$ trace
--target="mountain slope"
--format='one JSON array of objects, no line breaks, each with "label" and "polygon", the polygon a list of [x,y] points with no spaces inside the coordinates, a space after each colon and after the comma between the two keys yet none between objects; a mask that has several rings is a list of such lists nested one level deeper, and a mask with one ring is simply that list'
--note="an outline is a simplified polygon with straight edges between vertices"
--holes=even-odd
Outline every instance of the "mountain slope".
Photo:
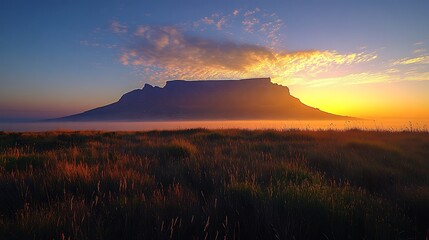
[{"label": "mountain slope", "polygon": [[258,78],[256,79],[197,81],[186,81],[180,80],[168,81],[165,87],[161,88],[147,84],[141,89],[134,90],[123,95],[117,102],[78,114],[65,117],[55,120],[72,121],[135,120],[170,120],[249,119],[344,119],[349,117],[340,116],[321,111],[303,104],[299,99],[291,96],[287,87],[271,83],[270,78]]}]

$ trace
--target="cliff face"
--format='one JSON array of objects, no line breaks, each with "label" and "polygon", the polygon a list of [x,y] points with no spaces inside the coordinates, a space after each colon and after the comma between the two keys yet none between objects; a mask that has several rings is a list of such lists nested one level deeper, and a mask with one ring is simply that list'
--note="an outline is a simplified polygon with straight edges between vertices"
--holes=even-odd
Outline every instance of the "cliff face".
[{"label": "cliff face", "polygon": [[344,117],[327,113],[305,105],[298,99],[290,95],[289,88],[271,83],[270,78],[257,78],[259,79],[198,81],[190,81],[176,80],[167,82],[166,86],[162,88],[152,86],[147,84],[141,89],[134,90],[123,95],[118,102],[81,113],[58,119],[67,121],[139,120],[199,120],[242,119],[340,119]]}]

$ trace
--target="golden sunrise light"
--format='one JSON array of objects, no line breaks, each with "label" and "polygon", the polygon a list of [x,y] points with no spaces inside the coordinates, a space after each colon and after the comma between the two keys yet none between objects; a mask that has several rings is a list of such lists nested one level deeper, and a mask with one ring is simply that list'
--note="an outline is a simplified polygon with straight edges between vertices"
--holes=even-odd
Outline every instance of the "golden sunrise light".
[{"label": "golden sunrise light", "polygon": [[325,0],[273,1],[229,0],[204,1],[192,0],[144,0],[110,1],[94,0],[52,1],[0,0],[0,239],[54,239],[69,240],[92,239],[154,239],[158,240],[205,239],[244,240],[269,239],[283,240],[332,239],[378,239],[382,240],[429,239],[429,0]]}]

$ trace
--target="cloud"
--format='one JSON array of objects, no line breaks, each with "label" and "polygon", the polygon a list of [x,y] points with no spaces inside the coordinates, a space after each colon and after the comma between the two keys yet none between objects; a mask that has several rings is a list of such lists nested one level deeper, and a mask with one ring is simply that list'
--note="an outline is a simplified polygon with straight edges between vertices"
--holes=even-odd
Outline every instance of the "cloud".
[{"label": "cloud", "polygon": [[213,19],[211,18],[205,17],[201,19],[201,22],[206,23],[204,24],[210,25],[215,23]]},{"label": "cloud", "polygon": [[255,10],[250,10],[246,11],[243,15],[244,18],[241,23],[242,23],[245,31],[249,33],[253,33],[254,31],[254,26],[260,23],[260,19],[255,16],[256,13],[260,12],[260,9],[258,8],[253,9]]},{"label": "cloud", "polygon": [[[204,17],[193,23],[193,28],[202,31],[209,30],[208,25],[219,31],[223,31],[228,36],[253,35],[255,39],[259,39],[263,44],[273,48],[279,46],[281,42],[281,38],[280,31],[284,24],[281,18],[276,14],[260,8],[249,9],[251,10],[241,9],[236,9],[229,14],[213,13],[209,16]],[[261,35],[255,35],[259,33]]]},{"label": "cloud", "polygon": [[221,30],[223,25],[226,23],[227,19],[226,17],[221,17],[223,18],[220,18],[216,24],[216,28],[217,30]]},{"label": "cloud", "polygon": [[421,49],[417,49],[412,52],[415,54],[417,54],[426,52],[427,50],[423,48],[419,48]]},{"label": "cloud", "polygon": [[260,9],[258,8],[253,9],[255,10],[249,10],[244,13],[243,16],[247,17],[248,16],[254,15],[256,13],[260,12]]},{"label": "cloud", "polygon": [[267,48],[250,45],[242,44],[241,45],[230,42],[217,42],[206,39],[186,36],[174,27],[155,27],[145,26],[146,31],[142,34],[139,34],[139,43],[137,47],[127,50],[121,57],[121,62],[126,65],[130,63],[136,65],[154,66],[167,68],[193,66],[200,64],[203,69],[206,66],[240,71],[251,62],[263,58],[270,58],[272,53]]},{"label": "cloud", "polygon": [[271,13],[265,10],[262,10],[258,8],[253,9],[255,10],[248,10],[243,14],[243,18],[241,22],[243,26],[244,31],[252,34],[257,31],[263,33],[266,39],[269,46],[274,47],[279,44],[280,33],[279,33],[283,25],[283,21],[278,17],[276,13]]},{"label": "cloud", "polygon": [[207,17],[207,16],[202,18],[194,23],[193,25],[198,28],[199,27],[206,25],[213,25],[215,26],[217,30],[222,30],[223,27],[226,23],[230,17],[230,15],[222,15],[217,13],[213,13],[211,16]]},{"label": "cloud", "polygon": [[383,82],[387,82],[391,81],[391,76],[386,73],[376,73],[362,72],[360,73],[355,73],[347,74],[339,76],[323,78],[312,79],[311,81],[304,81],[301,79],[293,79],[297,82],[311,87],[318,87],[322,86],[339,84],[350,85],[363,84]]},{"label": "cloud", "polygon": [[285,79],[286,81],[304,77],[308,79],[315,78],[319,73],[324,73],[337,66],[356,64],[371,61],[377,57],[374,53],[339,53],[335,51],[321,51],[315,50],[292,52],[276,51],[270,48],[249,44],[239,44],[229,41],[216,41],[187,35],[174,27],[158,26],[140,26],[135,33],[135,44],[124,51],[120,58],[120,62],[125,65],[131,65],[140,69],[144,76],[153,81],[163,81],[171,79],[224,79],[271,76],[276,79]]},{"label": "cloud", "polygon": [[127,31],[127,26],[121,24],[116,20],[112,22],[111,27],[112,31],[115,33],[126,33]]},{"label": "cloud", "polygon": [[348,73],[330,77],[322,77],[318,76],[308,77],[293,76],[287,81],[294,84],[305,85],[309,87],[317,87],[329,85],[337,85],[339,84],[348,85],[367,84],[385,82],[412,81],[425,81],[429,80],[429,72],[407,71],[402,71],[395,69],[390,68],[384,70],[372,72],[368,72]]},{"label": "cloud", "polygon": [[[227,14],[217,13],[213,13],[209,16],[206,16],[192,23],[195,30],[206,31],[208,27],[212,27],[227,34],[228,36],[250,34],[262,41],[267,45],[271,47],[275,47],[279,44],[281,35],[280,36],[280,31],[283,25],[283,21],[279,18],[277,14],[258,8],[248,10],[242,9],[236,9],[232,11],[232,13]],[[259,32],[259,36],[255,35]]]},{"label": "cloud", "polygon": [[244,25],[244,29],[246,32],[253,33],[254,31],[254,25],[258,24],[259,22],[260,21],[256,18],[246,18],[242,21],[243,27]]},{"label": "cloud", "polygon": [[144,36],[144,33],[148,31],[150,28],[145,26],[141,26],[139,27],[138,27],[134,34],[137,36]]},{"label": "cloud", "polygon": [[429,64],[429,56],[419,56],[421,57],[409,58],[403,58],[394,62],[393,65],[402,65],[419,64]]}]

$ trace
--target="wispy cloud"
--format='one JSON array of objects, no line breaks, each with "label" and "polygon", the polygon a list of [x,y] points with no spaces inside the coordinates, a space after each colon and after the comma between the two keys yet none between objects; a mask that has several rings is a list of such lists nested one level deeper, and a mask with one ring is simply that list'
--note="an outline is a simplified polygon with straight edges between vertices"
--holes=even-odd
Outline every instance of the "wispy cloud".
[{"label": "wispy cloud", "polygon": [[374,73],[368,72],[363,72],[359,73],[352,73],[334,77],[324,78],[319,78],[311,80],[303,83],[311,87],[316,87],[330,85],[339,85],[337,84],[349,85],[364,84],[384,82],[391,82],[392,78],[390,74],[379,72]]},{"label": "wispy cloud", "polygon": [[[412,81],[425,81],[429,80],[429,72],[410,71],[401,71],[394,68],[372,72],[348,73],[331,77],[311,76],[300,77],[299,75],[291,77],[288,82],[295,84],[305,85],[309,87],[317,87],[331,85],[348,85],[367,84],[385,82]],[[280,84],[283,81],[279,80]]]},{"label": "wispy cloud", "polygon": [[111,28],[114,33],[126,33],[127,31],[127,26],[124,25],[120,23],[116,20],[114,20],[111,24]]},{"label": "wispy cloud", "polygon": [[407,58],[403,58],[394,62],[393,64],[396,65],[402,65],[419,64],[429,64],[429,56],[419,56],[421,57]]},{"label": "wispy cloud", "polygon": [[230,19],[231,15],[224,15],[216,13],[214,13],[210,16],[207,16],[202,18],[194,23],[194,27],[199,27],[207,25],[211,25],[215,26],[217,30],[222,30],[223,27],[227,22]]},{"label": "wispy cloud", "polygon": [[427,50],[423,48],[418,48],[420,49],[416,49],[412,52],[415,54],[418,54],[427,52]]},{"label": "wispy cloud", "polygon": [[334,51],[319,51],[315,50],[292,52],[276,51],[270,48],[248,44],[239,44],[232,42],[220,42],[207,39],[189,36],[174,27],[168,27],[140,26],[135,33],[137,45],[130,47],[122,53],[120,60],[122,64],[141,67],[143,74],[152,80],[185,79],[207,79],[240,78],[263,76],[270,76],[276,79],[283,79],[287,81],[302,76],[315,76],[326,71],[335,66],[356,64],[373,60],[377,57],[374,53],[341,53]]},{"label": "wispy cloud", "polygon": [[[279,43],[280,31],[283,25],[283,21],[279,18],[277,14],[258,8],[252,9],[236,9],[229,13],[224,14],[220,13],[213,13],[198,20],[193,23],[194,28],[204,31],[210,26],[220,31],[224,31],[230,35],[242,34],[244,33],[254,35],[258,34],[262,35],[265,40],[264,44],[274,48]],[[232,26],[234,31],[230,31]],[[240,33],[236,33],[238,29]]]},{"label": "wispy cloud", "polygon": [[351,72],[330,77],[324,77],[319,75],[313,76],[306,75],[303,79],[299,75],[293,77],[292,81],[297,83],[306,85],[311,87],[315,87],[327,85],[340,84],[348,85],[361,84],[384,82],[413,81],[429,81],[429,72],[426,66],[429,64],[429,56],[422,56],[420,57],[409,57],[396,60],[391,60],[390,64],[379,66],[379,69],[371,71]]},{"label": "wispy cloud", "polygon": [[230,42],[217,42],[206,39],[186,36],[176,28],[172,27],[163,27],[145,26],[146,31],[142,34],[139,34],[139,45],[127,51],[122,55],[122,59],[128,59],[128,61],[123,61],[124,64],[155,66],[170,68],[176,66],[182,67],[190,65],[193,66],[200,63],[202,68],[205,66],[226,68],[236,70],[241,70],[252,61],[256,58],[266,58],[271,57],[271,53],[267,48],[243,44],[241,45]]},{"label": "wispy cloud", "polygon": [[244,19],[242,21],[243,26],[245,31],[251,33],[253,33],[255,29],[256,25],[260,23],[259,18],[254,15],[259,12],[260,12],[260,9],[258,8],[254,8],[256,9],[246,11],[243,15]]},{"label": "wispy cloud", "polygon": [[216,24],[216,28],[219,30],[221,30],[223,25],[226,23],[227,19],[226,17],[223,17],[219,19]]},{"label": "wispy cloud", "polygon": [[260,12],[260,9],[258,8],[254,8],[256,9],[246,11],[246,12],[242,15],[246,17],[249,16],[254,15],[256,13]]},{"label": "wispy cloud", "polygon": [[215,22],[213,18],[205,17],[200,20],[201,22],[206,24],[209,25],[214,24]]},{"label": "wispy cloud", "polygon": [[260,8],[255,8],[255,9],[244,12],[242,21],[243,27],[246,32],[251,33],[259,32],[263,34],[268,40],[267,44],[272,47],[275,47],[279,42],[280,35],[280,31],[283,25],[282,19],[278,17],[276,13],[271,13],[265,10],[261,10]]}]

